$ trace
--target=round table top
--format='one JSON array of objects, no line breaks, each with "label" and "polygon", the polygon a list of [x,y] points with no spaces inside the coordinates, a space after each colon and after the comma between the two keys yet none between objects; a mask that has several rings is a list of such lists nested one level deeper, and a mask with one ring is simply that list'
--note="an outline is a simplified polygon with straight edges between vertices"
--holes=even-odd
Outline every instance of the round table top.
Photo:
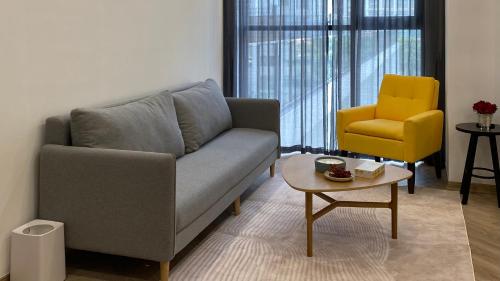
[{"label": "round table top", "polygon": [[[322,155],[304,154],[293,156],[286,160],[281,168],[281,172],[284,179],[291,187],[297,190],[305,192],[333,192],[366,189],[396,183],[400,181],[408,179],[412,177],[412,173],[408,170],[390,165],[385,165],[385,173],[373,179],[357,178],[350,182],[334,182],[326,179],[324,175],[315,171],[315,159]],[[346,162],[346,169],[353,172],[355,168],[367,160],[355,159],[342,157]]]},{"label": "round table top", "polygon": [[500,135],[500,125],[496,124],[492,124],[494,125],[494,127],[489,129],[489,130],[482,129],[476,124],[478,123],[462,123],[456,125],[456,129],[459,131],[471,134],[484,135]]}]

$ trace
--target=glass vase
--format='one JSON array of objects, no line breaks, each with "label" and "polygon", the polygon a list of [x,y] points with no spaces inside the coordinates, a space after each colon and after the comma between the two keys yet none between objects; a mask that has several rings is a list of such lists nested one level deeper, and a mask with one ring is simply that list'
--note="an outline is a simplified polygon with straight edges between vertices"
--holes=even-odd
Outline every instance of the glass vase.
[{"label": "glass vase", "polygon": [[492,122],[492,114],[478,114],[478,124],[482,131],[483,130],[489,130],[491,126]]}]

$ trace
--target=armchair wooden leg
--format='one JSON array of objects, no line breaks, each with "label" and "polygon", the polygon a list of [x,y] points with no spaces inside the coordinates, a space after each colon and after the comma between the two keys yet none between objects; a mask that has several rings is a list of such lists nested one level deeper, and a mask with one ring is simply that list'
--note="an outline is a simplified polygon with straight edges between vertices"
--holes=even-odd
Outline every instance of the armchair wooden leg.
[{"label": "armchair wooden leg", "polygon": [[413,174],[413,176],[409,179],[408,180],[408,190],[409,194],[414,194],[415,190],[415,180],[416,176],[415,171],[415,163],[407,163],[408,170],[410,170]]},{"label": "armchair wooden leg", "polygon": [[274,177],[275,175],[275,163],[273,163],[270,167],[270,177]]},{"label": "armchair wooden leg", "polygon": [[241,212],[240,204],[241,205],[240,197],[238,197],[233,203],[233,214],[234,216],[238,216]]},{"label": "armchair wooden leg", "polygon": [[168,261],[166,262],[160,262],[160,274],[161,280],[159,281],[168,281],[169,279],[169,263]]},{"label": "armchair wooden leg", "polygon": [[439,179],[441,179],[442,176],[441,171],[442,173],[441,156],[441,152],[439,151],[434,154],[434,164],[436,176]]}]

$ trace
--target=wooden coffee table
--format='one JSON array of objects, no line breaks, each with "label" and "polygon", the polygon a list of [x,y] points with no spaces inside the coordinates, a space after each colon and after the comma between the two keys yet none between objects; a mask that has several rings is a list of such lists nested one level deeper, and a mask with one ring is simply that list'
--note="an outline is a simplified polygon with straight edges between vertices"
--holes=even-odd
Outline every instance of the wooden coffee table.
[{"label": "wooden coffee table", "polygon": [[[387,208],[391,209],[392,215],[392,238],[397,240],[397,220],[398,198],[398,182],[408,179],[412,177],[412,172],[405,169],[389,165],[386,165],[384,174],[374,179],[355,178],[352,182],[333,182],[324,178],[323,174],[315,172],[314,160],[320,156],[318,155],[306,154],[293,156],[285,161],[281,170],[283,178],[292,188],[305,193],[305,209],[307,225],[307,256],[311,257],[313,253],[313,222],[317,220],[334,209],[338,207],[375,208]],[[322,192],[333,192],[359,190],[377,187],[387,185],[391,185],[391,202],[367,202],[345,201],[338,201]],[[313,194],[331,204],[313,214]],[[353,171],[355,167],[368,160],[343,158],[346,162],[346,169]]]}]

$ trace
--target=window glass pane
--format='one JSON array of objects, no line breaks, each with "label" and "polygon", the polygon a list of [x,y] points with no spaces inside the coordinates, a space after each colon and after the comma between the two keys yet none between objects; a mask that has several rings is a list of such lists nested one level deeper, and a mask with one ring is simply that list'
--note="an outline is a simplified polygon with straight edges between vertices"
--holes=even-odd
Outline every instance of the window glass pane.
[{"label": "window glass pane", "polygon": [[392,16],[390,17],[399,16],[415,16],[415,0],[364,0],[364,16],[371,17],[383,17]]},{"label": "window glass pane", "polygon": [[262,0],[260,1],[244,1],[248,10],[248,15],[246,19],[249,25],[256,25],[267,26],[272,25],[276,26],[281,25],[316,25],[324,23],[326,16],[323,5],[320,1],[296,1]]},{"label": "window glass pane", "polygon": [[350,25],[351,23],[351,1],[341,0],[334,0],[332,1],[328,1],[328,20],[329,24],[336,25]]},{"label": "window glass pane", "polygon": [[376,103],[381,81],[385,73],[415,76],[421,75],[421,30],[365,30],[361,32],[361,38],[359,46],[360,60],[357,65],[359,81],[359,104],[363,105]]},{"label": "window glass pane", "polygon": [[250,25],[266,25],[275,23],[279,23],[280,4],[278,0],[266,0],[264,1],[243,1],[248,14],[246,15],[246,19]]},{"label": "window glass pane", "polygon": [[328,70],[327,72],[330,76],[328,80],[328,87],[333,91],[333,96],[331,101],[335,106],[337,108],[349,108],[354,106],[351,102],[351,43],[352,43],[350,31],[345,31],[339,32],[335,31],[331,31],[329,37],[329,57]]},{"label": "window glass pane", "polygon": [[248,57],[245,69],[247,89],[241,97],[275,99],[279,99],[281,104],[281,121],[282,145],[286,147],[291,146],[304,142],[313,147],[320,147],[324,145],[324,95],[325,91],[323,81],[326,71],[323,59],[326,51],[321,31],[310,30],[306,31],[296,30],[288,30],[286,31],[251,31],[247,32],[246,52]]}]

